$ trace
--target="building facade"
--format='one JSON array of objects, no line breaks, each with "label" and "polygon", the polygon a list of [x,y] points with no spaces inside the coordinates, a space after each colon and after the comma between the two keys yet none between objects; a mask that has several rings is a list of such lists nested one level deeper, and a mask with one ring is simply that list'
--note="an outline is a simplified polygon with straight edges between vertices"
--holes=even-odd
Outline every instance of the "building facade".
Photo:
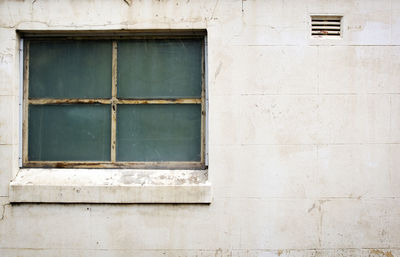
[{"label": "building facade", "polygon": [[[5,0],[0,3],[0,256],[147,256],[280,256],[291,257],[322,256],[378,256],[387,257],[400,256],[400,102],[400,0],[303,0],[299,1],[267,0],[153,1],[149,0],[25,1]],[[25,141],[31,129],[25,122],[29,103],[37,104],[27,96],[26,88],[36,66],[26,60],[28,41],[43,38],[61,38],[100,37],[113,41],[109,48],[117,47],[109,56],[118,56],[117,38],[141,37],[200,38],[202,49],[198,56],[201,75],[197,81],[203,86],[197,98],[190,98],[186,103],[199,105],[202,111],[197,128],[201,127],[198,166],[171,166],[160,164],[137,166],[89,166],[28,164]],[[110,81],[117,81],[118,68],[110,68]],[[114,104],[118,99],[114,94],[106,104]],[[45,49],[38,56],[47,54]],[[32,72],[27,76],[26,67]]]}]

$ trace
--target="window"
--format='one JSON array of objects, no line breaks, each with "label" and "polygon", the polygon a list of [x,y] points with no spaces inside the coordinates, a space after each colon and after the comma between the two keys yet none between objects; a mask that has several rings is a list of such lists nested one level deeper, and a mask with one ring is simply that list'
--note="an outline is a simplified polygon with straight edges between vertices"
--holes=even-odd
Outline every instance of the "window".
[{"label": "window", "polygon": [[[20,71],[23,75],[21,90],[23,98],[21,102],[21,166],[10,183],[9,192],[11,202],[100,203],[212,203],[211,184],[209,180],[206,153],[206,55],[206,30],[174,31],[102,31],[93,36],[91,32],[18,31],[22,38],[20,45]],[[95,173],[90,168],[96,168]]]},{"label": "window", "polygon": [[23,159],[23,167],[90,168],[140,168],[205,169],[205,86],[204,35],[143,35],[100,37],[87,36],[71,37],[51,36],[25,37],[24,58]]}]

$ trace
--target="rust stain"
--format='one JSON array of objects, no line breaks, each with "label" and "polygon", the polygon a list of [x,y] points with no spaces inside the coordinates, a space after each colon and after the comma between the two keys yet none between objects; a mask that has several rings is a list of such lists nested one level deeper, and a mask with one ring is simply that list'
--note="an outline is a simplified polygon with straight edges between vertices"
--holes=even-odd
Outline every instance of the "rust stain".
[{"label": "rust stain", "polygon": [[281,256],[283,252],[283,250],[278,250],[277,252],[278,256]]},{"label": "rust stain", "polygon": [[215,257],[222,256],[223,252],[221,248],[218,248],[215,253]]},{"label": "rust stain", "polygon": [[390,252],[392,251],[387,251],[387,252],[380,250],[374,249],[370,251],[370,257],[371,255],[371,254],[380,256],[385,257],[394,257],[392,253]]},{"label": "rust stain", "polygon": [[64,168],[65,166],[65,164],[63,163],[56,163],[55,166],[57,168]]}]

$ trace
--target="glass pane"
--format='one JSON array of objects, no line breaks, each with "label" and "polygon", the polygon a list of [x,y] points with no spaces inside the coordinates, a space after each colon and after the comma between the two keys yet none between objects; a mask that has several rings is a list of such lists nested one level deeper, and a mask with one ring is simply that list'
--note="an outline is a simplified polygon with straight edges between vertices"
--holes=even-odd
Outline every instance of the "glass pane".
[{"label": "glass pane", "polygon": [[112,53],[112,46],[111,41],[89,41],[69,40],[61,41],[31,41],[29,51],[29,94],[30,98],[111,98]]},{"label": "glass pane", "polygon": [[202,39],[189,39],[183,40],[171,39],[169,40],[141,40],[119,41],[118,46],[118,97],[124,98],[201,98],[201,93]]},{"label": "glass pane", "polygon": [[83,105],[76,104],[72,105],[29,105],[29,116],[28,159],[32,161],[106,161],[110,160],[110,156],[111,114],[110,105]]},{"label": "glass pane", "polygon": [[200,161],[201,141],[201,105],[191,104],[169,105],[155,105],[119,105],[117,108],[117,161]]}]

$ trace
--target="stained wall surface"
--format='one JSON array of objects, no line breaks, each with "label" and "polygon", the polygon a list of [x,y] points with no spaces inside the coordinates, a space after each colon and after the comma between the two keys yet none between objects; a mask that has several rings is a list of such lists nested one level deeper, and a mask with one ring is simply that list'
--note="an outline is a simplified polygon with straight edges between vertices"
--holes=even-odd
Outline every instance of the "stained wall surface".
[{"label": "stained wall surface", "polygon": [[[100,256],[285,256],[289,257],[322,256],[400,256],[400,0],[257,0],[162,1],[132,0],[130,5],[122,0],[53,1],[49,0],[3,0],[0,4],[0,256]],[[118,30],[122,29],[206,29],[208,34],[208,86],[209,106],[208,119],[209,179],[212,184],[213,202],[209,204],[9,204],[9,182],[18,172],[20,74],[18,30]],[[343,38],[339,39],[315,39],[310,36],[310,14],[331,14],[342,15]]]}]

